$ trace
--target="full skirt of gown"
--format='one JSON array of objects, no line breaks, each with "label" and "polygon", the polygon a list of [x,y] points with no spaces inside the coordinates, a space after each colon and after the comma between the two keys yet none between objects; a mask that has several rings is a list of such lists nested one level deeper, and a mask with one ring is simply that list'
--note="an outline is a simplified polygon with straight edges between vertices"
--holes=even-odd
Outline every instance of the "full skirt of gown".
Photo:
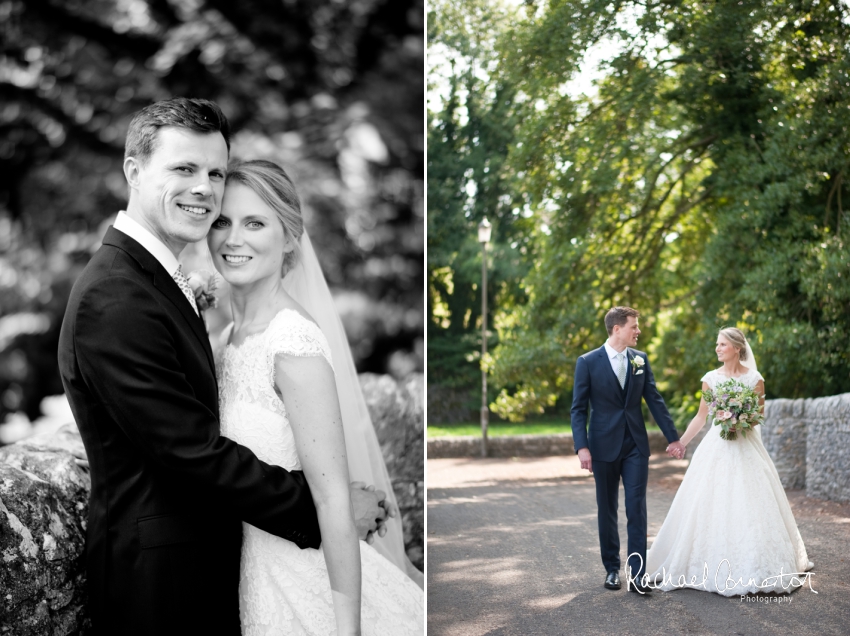
[{"label": "full skirt of gown", "polygon": [[[659,589],[667,591],[686,587],[710,591],[727,596],[761,592],[790,593],[807,580],[805,572],[812,567],[777,471],[762,441],[760,427],[735,440],[725,440],[720,437],[720,427],[712,425],[695,452],[662,527],[647,553],[647,571]],[[704,379],[712,386],[721,379],[708,374]],[[762,377],[753,371],[758,378],[750,377],[748,384],[754,386]]]}]

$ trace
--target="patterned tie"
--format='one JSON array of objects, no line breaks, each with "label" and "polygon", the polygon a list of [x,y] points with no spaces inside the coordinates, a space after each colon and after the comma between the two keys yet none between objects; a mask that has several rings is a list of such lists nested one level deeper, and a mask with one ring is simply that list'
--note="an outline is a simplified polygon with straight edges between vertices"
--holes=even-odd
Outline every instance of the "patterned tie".
[{"label": "patterned tie", "polygon": [[626,358],[625,353],[617,353],[617,375],[621,388],[624,388],[626,376]]},{"label": "patterned tie", "polygon": [[176,282],[186,298],[187,298],[196,314],[199,315],[194,295],[186,277],[185,276],[182,271],[182,264],[179,264],[177,269],[173,276],[174,281]]}]

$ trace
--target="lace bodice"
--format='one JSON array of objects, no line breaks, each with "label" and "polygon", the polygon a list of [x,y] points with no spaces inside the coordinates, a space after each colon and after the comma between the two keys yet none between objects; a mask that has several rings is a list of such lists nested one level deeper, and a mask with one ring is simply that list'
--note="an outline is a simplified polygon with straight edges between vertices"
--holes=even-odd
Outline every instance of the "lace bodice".
[{"label": "lace bodice", "polygon": [[[731,377],[724,375],[719,369],[715,369],[705,374],[701,379],[702,382],[706,382],[712,390],[720,383],[728,381]],[[740,382],[750,388],[754,388],[759,382],[764,380],[760,373],[749,368],[746,373],[736,378],[731,378]]]},{"label": "lace bodice", "polygon": [[[295,310],[284,309],[275,316],[263,332],[248,336],[240,346],[226,345],[216,355],[216,363],[219,388],[222,435],[248,447],[262,460],[293,471],[301,468],[285,406],[275,387],[276,359],[278,355],[307,356],[323,356],[332,367],[329,345],[319,327]],[[224,334],[229,336],[232,326]]]}]

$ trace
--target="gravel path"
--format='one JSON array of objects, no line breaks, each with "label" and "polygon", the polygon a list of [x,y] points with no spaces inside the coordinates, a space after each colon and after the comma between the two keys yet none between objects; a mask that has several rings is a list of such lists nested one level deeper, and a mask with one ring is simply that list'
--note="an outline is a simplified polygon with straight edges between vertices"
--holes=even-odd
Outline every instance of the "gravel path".
[{"label": "gravel path", "polygon": [[[807,498],[804,491],[787,492],[810,558],[815,564],[811,581],[816,594],[806,587],[789,596],[734,597],[728,598],[702,591],[683,590],[644,597],[624,591],[608,591],[602,585],[605,575],[599,555],[593,476],[581,470],[577,456],[501,459],[432,459],[427,462],[427,588],[428,636],[498,636],[519,635],[684,633],[689,634],[850,634],[850,555],[850,505]],[[650,545],[669,508],[688,462],[655,455],[650,458],[648,509]],[[621,488],[620,513],[621,559],[625,563],[625,514]]]}]

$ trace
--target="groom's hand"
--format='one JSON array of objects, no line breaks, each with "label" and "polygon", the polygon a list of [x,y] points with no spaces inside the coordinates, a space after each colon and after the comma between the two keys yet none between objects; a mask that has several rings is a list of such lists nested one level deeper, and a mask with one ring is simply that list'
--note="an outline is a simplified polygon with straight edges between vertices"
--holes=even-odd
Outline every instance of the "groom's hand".
[{"label": "groom's hand", "polygon": [[676,441],[668,445],[667,450],[668,455],[675,458],[680,459],[684,458],[686,450],[685,446],[679,441]]},{"label": "groom's hand", "polygon": [[578,454],[581,464],[581,468],[587,470],[591,473],[593,472],[592,463],[592,459],[591,454],[588,448],[583,448],[578,450]]},{"label": "groom's hand", "polygon": [[387,500],[386,495],[383,491],[375,489],[374,485],[367,485],[363,482],[350,482],[351,497],[354,510],[355,524],[359,538],[370,544],[374,542],[375,532],[380,537],[384,537],[387,531],[386,520],[398,516],[398,508],[391,502]]},{"label": "groom's hand", "polygon": [[378,519],[384,512],[379,504],[379,500],[374,488],[369,489],[361,482],[351,482],[350,491],[356,529],[359,539],[372,543],[373,539],[372,535],[378,527]]}]

